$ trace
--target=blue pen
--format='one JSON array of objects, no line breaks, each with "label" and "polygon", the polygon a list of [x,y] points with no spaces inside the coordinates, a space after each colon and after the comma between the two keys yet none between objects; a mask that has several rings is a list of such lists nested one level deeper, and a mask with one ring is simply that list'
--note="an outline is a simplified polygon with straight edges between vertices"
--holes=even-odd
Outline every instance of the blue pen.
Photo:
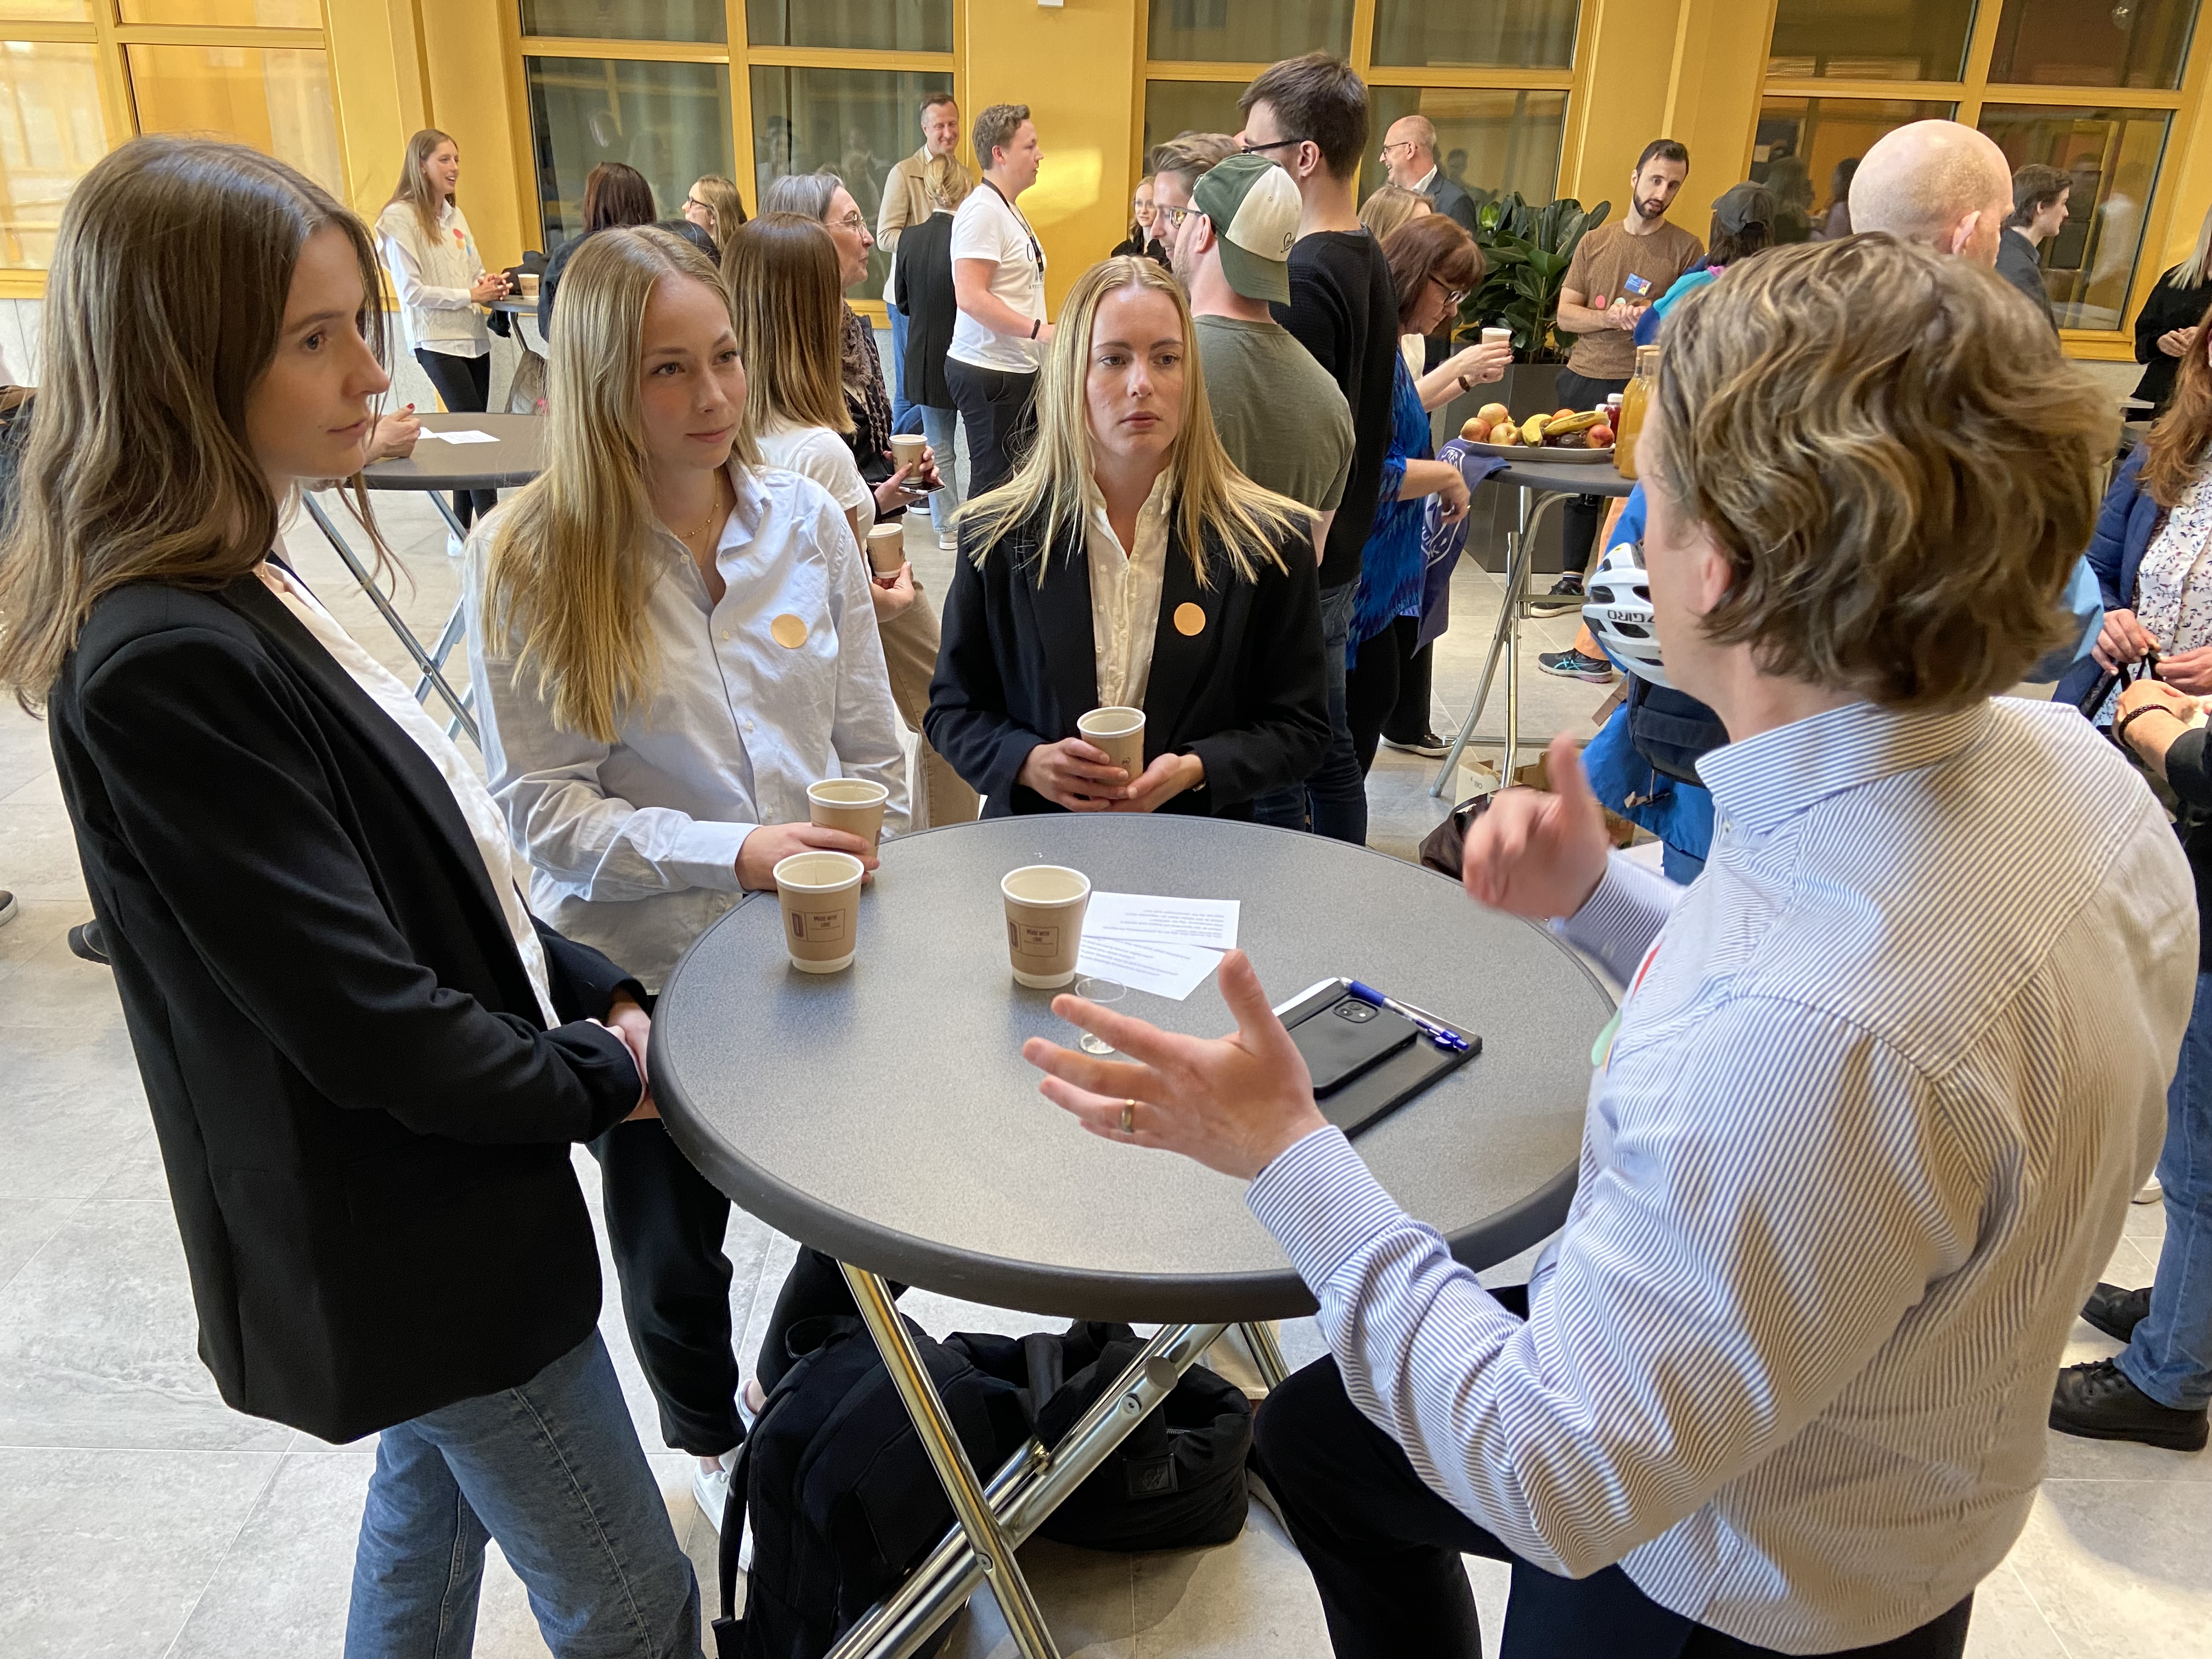
[{"label": "blue pen", "polygon": [[1440,1047],[1452,1052],[1467,1052],[1470,1046],[1467,1040],[1432,1017],[1422,1013],[1389,996],[1358,981],[1346,982],[1351,994],[1361,1000],[1397,1013],[1415,1025]]}]

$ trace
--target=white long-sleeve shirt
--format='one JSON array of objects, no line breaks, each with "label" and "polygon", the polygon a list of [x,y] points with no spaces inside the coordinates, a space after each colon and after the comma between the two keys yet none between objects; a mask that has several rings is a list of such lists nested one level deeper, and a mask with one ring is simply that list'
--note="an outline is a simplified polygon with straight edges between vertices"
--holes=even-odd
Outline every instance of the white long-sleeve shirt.
[{"label": "white long-sleeve shirt", "polygon": [[653,697],[627,714],[611,745],[556,726],[529,672],[516,684],[512,643],[486,641],[481,578],[503,510],[480,522],[466,549],[464,587],[471,671],[490,788],[532,867],[532,908],[563,933],[595,946],[657,993],[685,947],[741,896],[735,864],[745,839],[758,825],[808,820],[808,785],[842,775],[880,781],[890,790],[886,833],[908,827],[904,756],[866,574],[843,514],[817,483],[777,468],[751,472],[733,462],[729,473],[738,497],[715,553],[726,594],[714,604],[689,550],[665,528],[653,532],[663,572],[645,602],[659,667]]},{"label": "white long-sleeve shirt", "polygon": [[479,358],[489,354],[489,335],[483,313],[476,306],[470,290],[485,270],[464,215],[450,200],[441,215],[439,237],[427,240],[412,207],[403,201],[388,204],[377,219],[376,229],[399,304],[404,340],[410,349],[425,349],[447,356]]},{"label": "white long-sleeve shirt", "polygon": [[1849,706],[1720,749],[1699,762],[1718,817],[1710,862],[1686,890],[1620,859],[1566,931],[1632,986],[1591,1086],[1576,1197],[1524,1323],[1508,1314],[1377,1183],[1338,1130],[1316,1131],[1273,1162],[1247,1200],[1313,1290],[1352,1400],[1397,1440],[1429,1486],[1538,1567],[1578,1577],[1617,1562],[1654,1601],[1747,1643],[1790,1652],[1829,1652],[1889,1641],[1954,1606],[2001,1561],[2023,1527],[2043,1467],[2048,1399],[2066,1334],[2161,1143],[2166,1090],[2196,985],[2197,920],[2190,871],[2151,793],[2071,708],[2003,700],[1937,715]]}]

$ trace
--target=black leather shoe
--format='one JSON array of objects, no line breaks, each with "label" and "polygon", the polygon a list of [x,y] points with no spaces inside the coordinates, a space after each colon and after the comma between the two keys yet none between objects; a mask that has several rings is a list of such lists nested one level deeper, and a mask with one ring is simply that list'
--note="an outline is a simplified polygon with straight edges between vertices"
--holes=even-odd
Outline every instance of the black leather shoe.
[{"label": "black leather shoe", "polygon": [[100,965],[110,965],[110,958],[105,952],[103,938],[98,921],[93,921],[70,928],[66,936],[68,947],[73,955],[84,961]]},{"label": "black leather shoe", "polygon": [[2130,1340],[2134,1328],[2148,1316],[2152,1287],[2130,1290],[2100,1281],[2081,1310],[2082,1319],[2100,1331],[2122,1343]]},{"label": "black leather shoe", "polygon": [[2208,1443],[2208,1413],[2204,1408],[2189,1412],[2166,1407],[2146,1395],[2110,1360],[2098,1360],[2069,1367],[2058,1372],[2049,1419],[2051,1429],[2081,1437],[2132,1441],[2179,1451],[2200,1451]]}]

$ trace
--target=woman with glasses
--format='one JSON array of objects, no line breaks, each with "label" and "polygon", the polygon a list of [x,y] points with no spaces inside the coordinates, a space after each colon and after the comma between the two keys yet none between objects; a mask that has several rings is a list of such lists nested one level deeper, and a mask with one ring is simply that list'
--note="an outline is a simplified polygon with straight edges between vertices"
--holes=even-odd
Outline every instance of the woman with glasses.
[{"label": "woman with glasses", "polygon": [[[1428,496],[1440,498],[1447,523],[1465,516],[1470,502],[1468,486],[1455,464],[1434,459],[1429,412],[1474,385],[1500,380],[1510,358],[1510,347],[1478,345],[1459,353],[1434,372],[1416,380],[1417,356],[1401,349],[1395,367],[1393,430],[1372,528],[1364,547],[1347,657],[1346,714],[1363,776],[1371,767],[1382,732],[1411,676],[1425,706],[1427,653],[1415,652],[1424,592],[1423,517]],[[1445,327],[1483,273],[1482,258],[1468,231],[1448,217],[1434,213],[1410,219],[1382,241],[1398,299],[1400,333],[1419,340]]]},{"label": "woman with glasses", "polygon": [[1148,177],[1139,179],[1133,198],[1133,216],[1126,238],[1111,251],[1109,257],[1133,256],[1151,258],[1165,268],[1170,264],[1169,249],[1163,244],[1164,234],[1171,234],[1160,209],[1156,206],[1153,179]]},{"label": "woman with glasses", "polygon": [[747,222],[748,216],[734,183],[720,175],[703,175],[694,183],[683,205],[683,217],[714,239],[718,247],[726,245],[735,231]]}]

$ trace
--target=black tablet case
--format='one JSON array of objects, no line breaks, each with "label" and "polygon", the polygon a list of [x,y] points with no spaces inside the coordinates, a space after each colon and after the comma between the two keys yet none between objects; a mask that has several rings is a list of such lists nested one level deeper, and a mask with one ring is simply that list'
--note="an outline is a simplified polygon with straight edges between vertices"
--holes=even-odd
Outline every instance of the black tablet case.
[{"label": "black tablet case", "polygon": [[[1352,1136],[1413,1099],[1440,1079],[1479,1055],[1482,1046],[1480,1036],[1445,1020],[1443,1024],[1468,1041],[1468,1050],[1456,1053],[1441,1048],[1424,1036],[1351,1079],[1330,1096],[1316,1101],[1324,1117]],[[1282,1013],[1283,1024],[1295,1034],[1297,1024],[1310,1018],[1334,1018],[1327,1012],[1349,994],[1346,981],[1330,981]]]}]

